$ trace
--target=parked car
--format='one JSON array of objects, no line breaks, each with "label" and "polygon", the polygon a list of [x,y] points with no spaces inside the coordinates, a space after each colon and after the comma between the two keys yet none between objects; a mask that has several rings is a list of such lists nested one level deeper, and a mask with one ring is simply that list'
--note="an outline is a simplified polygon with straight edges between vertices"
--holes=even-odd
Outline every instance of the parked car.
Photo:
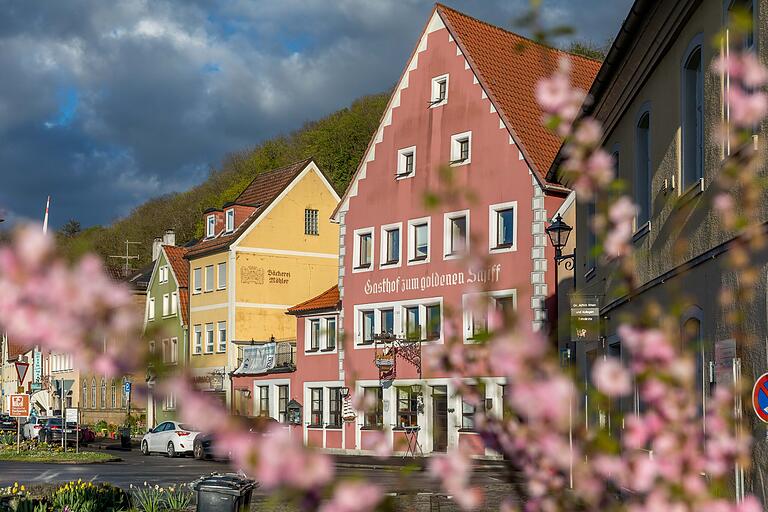
[{"label": "parked car", "polygon": [[173,421],[168,421],[160,424],[143,436],[141,444],[141,450],[143,455],[148,455],[154,452],[165,453],[169,457],[174,457],[192,452],[195,438],[198,436],[199,432],[187,424],[183,424]]},{"label": "parked car", "polygon": [[23,426],[22,429],[22,438],[29,440],[33,440],[37,439],[40,431],[45,423],[49,418],[48,416],[31,416]]},{"label": "parked car", "polygon": [[[193,454],[194,458],[200,460],[209,459],[221,454],[216,454],[215,443],[216,434],[212,433],[201,433],[195,438],[193,448]],[[279,422],[273,418],[264,416],[256,417],[249,417],[239,416],[235,419],[239,419],[247,429],[255,435],[265,435],[265,433],[272,425],[279,425]]]},{"label": "parked car", "polygon": [[9,416],[8,414],[0,414],[0,432],[6,433],[7,432],[16,432],[17,428],[17,419]]},{"label": "parked car", "polygon": [[66,442],[75,444],[80,433],[75,422],[69,422],[65,425],[61,418],[53,418],[49,418],[44,422],[39,430],[38,440],[49,444],[60,443],[66,431]]}]

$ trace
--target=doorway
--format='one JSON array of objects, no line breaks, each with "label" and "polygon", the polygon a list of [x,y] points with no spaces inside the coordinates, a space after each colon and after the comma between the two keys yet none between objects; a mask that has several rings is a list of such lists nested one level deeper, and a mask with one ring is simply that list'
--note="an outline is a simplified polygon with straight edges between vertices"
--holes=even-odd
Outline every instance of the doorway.
[{"label": "doorway", "polygon": [[448,441],[448,395],[446,386],[433,386],[432,394],[433,410],[433,416],[432,420],[433,430],[433,451],[438,452],[446,452]]}]

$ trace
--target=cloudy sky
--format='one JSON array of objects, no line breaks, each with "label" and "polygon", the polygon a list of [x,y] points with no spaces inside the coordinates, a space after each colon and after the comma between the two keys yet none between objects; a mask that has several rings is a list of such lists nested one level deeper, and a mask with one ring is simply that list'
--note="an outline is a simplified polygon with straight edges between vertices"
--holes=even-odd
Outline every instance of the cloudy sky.
[{"label": "cloudy sky", "polygon": [[[426,0],[123,0],[0,0],[0,214],[12,223],[29,217],[40,222],[46,195],[52,195],[51,222],[56,228],[72,217],[86,226],[113,221],[150,197],[187,188],[204,180],[210,166],[217,166],[226,153],[249,146],[345,106],[358,96],[384,91],[395,83],[433,5]],[[602,42],[614,36],[631,4],[630,0],[544,0],[544,14],[550,23],[570,23],[577,31],[576,38]],[[505,28],[527,7],[527,0],[446,0],[446,4]]]}]

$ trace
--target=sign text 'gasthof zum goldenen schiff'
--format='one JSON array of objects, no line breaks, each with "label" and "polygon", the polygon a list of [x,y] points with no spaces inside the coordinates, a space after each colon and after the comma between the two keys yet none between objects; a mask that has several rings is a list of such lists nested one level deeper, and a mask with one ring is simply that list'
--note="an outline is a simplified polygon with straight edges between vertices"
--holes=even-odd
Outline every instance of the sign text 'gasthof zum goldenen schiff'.
[{"label": "sign text 'gasthof zum goldenen schiff'", "polygon": [[409,277],[383,278],[377,281],[367,280],[364,289],[366,295],[389,293],[395,294],[414,290],[423,291],[433,288],[470,284],[496,283],[500,280],[501,264],[496,264],[481,270],[469,269],[467,271],[442,273],[433,272],[425,276],[417,277]]}]

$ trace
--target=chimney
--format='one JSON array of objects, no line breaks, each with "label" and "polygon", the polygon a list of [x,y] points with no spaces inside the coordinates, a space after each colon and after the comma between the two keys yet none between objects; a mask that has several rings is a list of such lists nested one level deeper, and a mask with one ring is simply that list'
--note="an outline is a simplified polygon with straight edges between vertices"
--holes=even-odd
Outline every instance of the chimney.
[{"label": "chimney", "polygon": [[168,229],[164,232],[163,239],[163,244],[166,245],[174,246],[176,245],[176,241],[175,232],[173,229]]},{"label": "chimney", "polygon": [[163,239],[160,237],[155,237],[153,241],[152,248],[152,260],[153,262],[157,260],[159,256],[161,250],[161,246],[163,243]]}]

